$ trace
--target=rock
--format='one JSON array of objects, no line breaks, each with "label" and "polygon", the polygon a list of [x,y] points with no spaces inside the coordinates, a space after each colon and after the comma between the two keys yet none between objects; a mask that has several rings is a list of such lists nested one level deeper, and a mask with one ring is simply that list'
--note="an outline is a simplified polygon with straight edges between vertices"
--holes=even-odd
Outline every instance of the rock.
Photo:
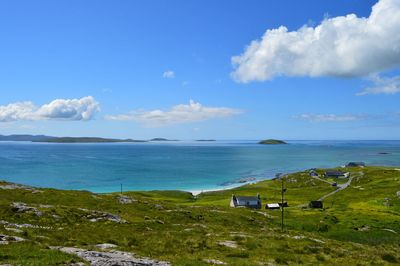
[{"label": "rock", "polygon": [[10,240],[14,242],[18,242],[25,241],[25,239],[17,236],[10,236]]},{"label": "rock", "polygon": [[400,198],[400,191],[397,191],[396,194],[396,196]]},{"label": "rock", "polygon": [[13,202],[11,205],[12,209],[14,212],[27,213],[33,213],[40,217],[43,216],[43,213],[36,208],[34,207],[29,206],[25,203],[19,202]]},{"label": "rock", "polygon": [[105,213],[104,218],[107,220],[118,223],[127,223],[126,221],[122,219],[117,215],[112,214],[108,213]]},{"label": "rock", "polygon": [[18,242],[25,241],[25,239],[17,236],[13,236],[3,235],[0,234],[0,246],[1,244],[5,245],[9,244],[11,242]]},{"label": "rock", "polygon": [[107,243],[102,243],[104,244],[100,244],[96,245],[97,248],[102,249],[110,249],[118,247],[116,246],[118,245]]},{"label": "rock", "polygon": [[51,205],[40,204],[39,207],[42,208],[52,208],[55,206]]},{"label": "rock", "polygon": [[35,225],[29,224],[20,224],[12,223],[2,220],[0,220],[0,224],[1,224],[5,225],[9,227],[23,228],[27,228],[44,229],[50,230],[54,229],[52,227],[44,226]]},{"label": "rock", "polygon": [[234,241],[222,241],[217,243],[219,244],[217,245],[224,246],[231,248],[235,248],[234,249],[238,248],[237,243]]},{"label": "rock", "polygon": [[78,248],[68,247],[51,247],[51,249],[58,250],[62,252],[75,255],[90,263],[90,265],[95,266],[168,266],[172,265],[168,262],[155,260],[147,258],[138,258],[134,257],[134,254],[126,252],[116,251],[101,252],[86,250]]},{"label": "rock", "polygon": [[87,219],[91,222],[97,222],[102,220],[106,220],[118,223],[123,223],[121,224],[128,223],[128,222],[117,215],[112,214],[95,210],[89,210],[81,208],[79,210],[89,213],[83,217],[85,217]]},{"label": "rock", "polygon": [[22,233],[23,231],[19,229],[15,228],[13,228],[5,227],[5,230],[10,231],[17,233]]},{"label": "rock", "polygon": [[204,259],[203,261],[210,264],[217,265],[226,265],[226,263],[219,260],[213,259]]},{"label": "rock", "polygon": [[118,199],[119,203],[124,204],[129,204],[135,201],[136,203],[136,200],[128,196],[124,195],[120,195],[119,197],[118,195]]},{"label": "rock", "polygon": [[360,229],[359,227],[359,231],[365,231],[363,232],[370,231],[370,227],[367,225],[363,225],[363,227],[362,225]]},{"label": "rock", "polygon": [[325,244],[325,242],[319,239],[312,238],[308,238],[313,241],[321,244]]},{"label": "rock", "polygon": [[155,204],[154,207],[154,208],[158,210],[162,210],[165,208],[163,206],[159,204]]}]

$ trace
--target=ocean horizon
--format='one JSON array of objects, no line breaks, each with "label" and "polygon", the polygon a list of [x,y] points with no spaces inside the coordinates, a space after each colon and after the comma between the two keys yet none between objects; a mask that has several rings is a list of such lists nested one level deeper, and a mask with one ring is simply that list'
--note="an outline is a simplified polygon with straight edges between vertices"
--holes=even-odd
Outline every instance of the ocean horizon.
[{"label": "ocean horizon", "polygon": [[86,190],[101,193],[121,191],[121,184],[124,191],[152,190],[175,190],[196,191],[224,189],[240,185],[248,181],[252,182],[274,178],[277,173],[288,173],[313,168],[328,168],[341,166],[351,161],[364,161],[367,165],[400,166],[400,140],[394,140],[310,140],[288,141],[288,145],[259,145],[256,140],[222,140],[209,142],[186,141],[139,143],[56,144],[52,143],[10,142],[0,142],[0,180],[41,187],[72,190]]}]

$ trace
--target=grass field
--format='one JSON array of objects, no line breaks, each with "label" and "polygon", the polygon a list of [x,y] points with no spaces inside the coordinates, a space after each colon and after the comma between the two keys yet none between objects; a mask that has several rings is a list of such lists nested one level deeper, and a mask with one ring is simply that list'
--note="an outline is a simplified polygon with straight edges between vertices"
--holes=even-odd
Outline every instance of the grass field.
[{"label": "grass field", "polygon": [[[15,265],[70,265],[82,259],[50,249],[51,246],[79,247],[96,250],[96,244],[109,243],[117,245],[117,250],[132,252],[137,255],[171,262],[174,265],[209,265],[217,261],[232,265],[285,265],[289,264],[366,265],[400,265],[400,199],[395,193],[400,190],[400,171],[395,168],[382,167],[348,168],[354,179],[348,188],[324,199],[324,209],[310,209],[306,207],[310,200],[315,200],[335,190],[330,184],[310,177],[307,172],[294,173],[283,178],[287,190],[285,197],[289,205],[285,210],[285,231],[280,230],[280,211],[228,208],[231,195],[255,195],[260,192],[263,203],[279,202],[281,195],[281,180],[269,180],[229,190],[203,193],[195,197],[186,192],[175,191],[127,192],[123,195],[133,201],[122,205],[119,200],[120,194],[95,194],[83,191],[66,191],[51,189],[32,190],[24,188],[0,189],[0,235],[17,236],[26,240],[18,242],[11,241],[7,244],[0,245],[0,262]],[[12,205],[16,202],[26,203],[27,210],[19,211]],[[121,218],[123,223],[116,222],[105,214],[112,214]],[[1,186],[10,185],[2,181]]]}]

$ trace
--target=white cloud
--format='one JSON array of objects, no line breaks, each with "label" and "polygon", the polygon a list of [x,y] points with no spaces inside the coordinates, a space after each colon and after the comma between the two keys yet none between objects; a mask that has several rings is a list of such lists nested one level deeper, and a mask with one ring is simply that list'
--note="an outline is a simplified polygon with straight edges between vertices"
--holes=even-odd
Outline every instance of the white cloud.
[{"label": "white cloud", "polygon": [[390,78],[384,78],[377,75],[372,77],[372,80],[374,84],[374,86],[366,88],[361,92],[356,95],[361,96],[369,94],[393,94],[400,93],[400,76],[398,76]]},{"label": "white cloud", "polygon": [[150,127],[160,127],[178,124],[195,122],[207,120],[215,118],[224,118],[233,116],[242,113],[241,110],[224,107],[208,107],[192,100],[190,100],[189,104],[181,104],[174,106],[168,111],[159,110],[143,111],[142,110],[130,112],[131,113],[112,116],[111,115],[104,117],[109,120],[128,121],[133,121],[138,122]]},{"label": "white cloud", "polygon": [[302,115],[295,116],[295,118],[308,121],[311,122],[344,122],[360,120],[365,118],[365,116],[357,115],[345,115],[325,114],[300,114]]},{"label": "white cloud", "polygon": [[175,75],[174,71],[170,70],[168,70],[164,72],[163,75],[164,78],[168,78],[170,79],[175,77]]},{"label": "white cloud", "polygon": [[232,57],[232,62],[235,67],[232,77],[239,82],[261,81],[284,75],[289,76],[306,76],[315,77],[322,76],[347,77],[362,76],[392,68],[400,64],[400,0],[381,0],[372,7],[372,12],[368,18],[358,17],[354,14],[325,19],[316,27],[304,26],[298,30],[289,32],[287,28],[283,26],[276,29],[267,30],[261,40],[252,41],[242,55]]},{"label": "white cloud", "polygon": [[85,121],[93,119],[94,115],[100,110],[98,102],[91,96],[87,96],[80,99],[57,99],[47,104],[41,106],[37,106],[31,102],[19,102],[6,105],[0,106],[0,122],[8,122],[25,120],[26,121],[33,120],[31,121],[40,120],[56,120],[77,121],[81,120]]}]

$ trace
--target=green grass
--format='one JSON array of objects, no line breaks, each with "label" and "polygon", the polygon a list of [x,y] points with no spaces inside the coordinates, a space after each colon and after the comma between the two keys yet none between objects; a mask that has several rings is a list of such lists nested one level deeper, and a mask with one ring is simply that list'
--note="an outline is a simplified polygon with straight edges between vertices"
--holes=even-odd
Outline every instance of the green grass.
[{"label": "green grass", "polygon": [[[24,228],[21,233],[7,231],[5,225],[0,225],[0,234],[24,237],[27,241],[0,246],[0,262],[16,265],[58,265],[80,261],[79,258],[51,250],[49,246],[71,246],[94,250],[97,243],[112,243],[118,245],[119,250],[132,252],[138,255],[168,261],[176,265],[208,265],[203,259],[217,259],[232,265],[256,265],[262,263],[282,265],[314,264],[341,265],[393,265],[400,262],[400,199],[395,196],[400,189],[400,171],[384,167],[346,168],[354,177],[351,187],[325,199],[323,210],[309,209],[305,207],[310,200],[315,200],[336,189],[329,184],[309,177],[307,171],[288,175],[284,180],[287,190],[285,197],[289,205],[285,210],[285,232],[280,231],[280,211],[238,209],[228,208],[231,195],[255,195],[260,192],[263,203],[280,201],[281,180],[269,180],[229,190],[203,193],[195,197],[186,192],[172,191],[128,192],[123,194],[136,199],[132,204],[120,204],[117,199],[119,194],[95,194],[83,191],[64,191],[52,189],[42,189],[42,194],[22,189],[8,190],[0,189],[0,219],[11,223],[40,225],[45,228]],[[129,223],[123,224],[107,221],[90,222],[85,216],[86,212],[80,208],[117,214]],[[15,213],[9,205],[13,202],[23,202],[38,209],[44,214],[40,217],[32,213]],[[220,245],[220,241],[235,241],[239,248],[232,248]],[[39,204],[52,205],[46,207]]]}]

